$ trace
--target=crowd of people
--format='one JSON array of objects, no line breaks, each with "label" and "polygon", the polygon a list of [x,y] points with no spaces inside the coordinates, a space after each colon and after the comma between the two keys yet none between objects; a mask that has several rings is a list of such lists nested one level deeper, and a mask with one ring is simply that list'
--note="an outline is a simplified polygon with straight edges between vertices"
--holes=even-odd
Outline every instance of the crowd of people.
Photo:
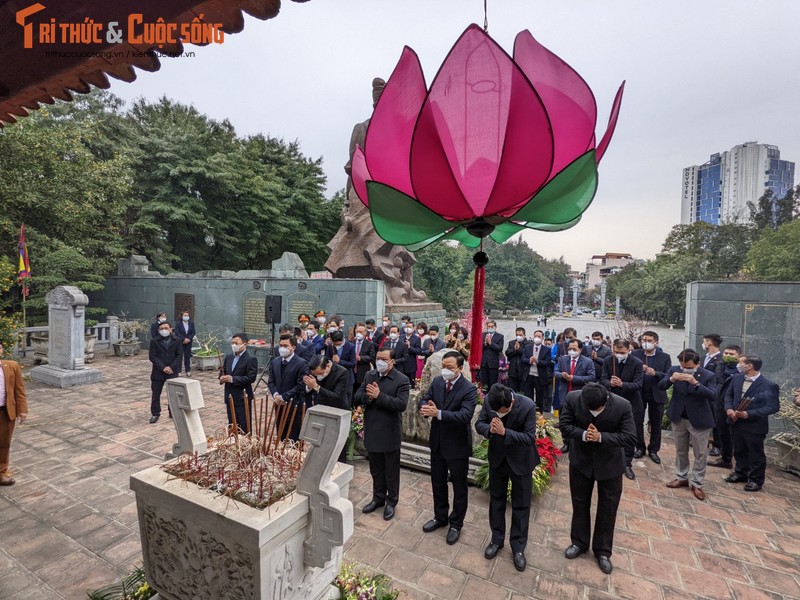
[{"label": "crowd of people", "polygon": [[[673,359],[659,345],[658,333],[646,330],[637,340],[610,339],[597,330],[582,340],[572,326],[560,333],[537,328],[530,339],[521,326],[507,345],[491,319],[480,337],[482,347],[479,382],[486,396],[474,430],[488,439],[491,539],[484,556],[493,560],[506,541],[506,501],[511,500],[512,514],[509,538],[515,568],[524,570],[532,490],[531,475],[537,464],[536,431],[538,415],[552,412],[558,418],[563,440],[562,453],[570,453],[569,478],[572,500],[571,544],[564,553],[571,560],[591,549],[603,573],[610,573],[616,514],[623,491],[622,476],[634,480],[633,460],[646,456],[659,465],[665,407],[676,444],[675,476],[666,487],[688,488],[697,500],[705,500],[704,483],[707,465],[729,469],[725,482],[744,483],[744,490],[755,493],[763,487],[766,463],[764,448],[769,416],[779,410],[779,387],[761,374],[762,360],[712,334],[703,337],[703,354],[687,347]],[[380,326],[373,318],[348,327],[342,318],[319,311],[315,316],[300,315],[297,325],[281,325],[277,355],[269,362],[267,383],[273,404],[306,407],[319,404],[345,409],[363,407],[365,442],[373,485],[372,498],[361,510],[369,514],[382,507],[384,520],[393,519],[399,498],[402,417],[427,357],[445,348],[441,372],[419,398],[416,410],[431,421],[430,450],[434,517],[422,526],[426,534],[447,526],[446,543],[457,543],[468,506],[467,478],[478,389],[462,376],[471,349],[468,330],[454,321],[443,336],[438,328],[403,317],[398,324],[383,316]],[[236,333],[219,371],[230,423],[249,433],[258,362],[247,349],[247,335]],[[150,356],[153,366],[153,423],[160,412],[158,400],[164,381],[189,368],[187,356],[194,330],[187,312],[173,329],[163,314],[154,325]],[[284,436],[298,440],[304,410],[292,410],[294,421],[285,428]],[[596,483],[598,498],[593,535],[590,511]]]}]

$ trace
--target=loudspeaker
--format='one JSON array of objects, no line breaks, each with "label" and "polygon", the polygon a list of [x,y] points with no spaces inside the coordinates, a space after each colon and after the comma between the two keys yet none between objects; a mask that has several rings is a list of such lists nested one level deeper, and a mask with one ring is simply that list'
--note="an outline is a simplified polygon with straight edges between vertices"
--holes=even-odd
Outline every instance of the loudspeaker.
[{"label": "loudspeaker", "polygon": [[279,322],[281,318],[282,300],[282,296],[267,296],[265,306],[265,321],[270,324]]}]

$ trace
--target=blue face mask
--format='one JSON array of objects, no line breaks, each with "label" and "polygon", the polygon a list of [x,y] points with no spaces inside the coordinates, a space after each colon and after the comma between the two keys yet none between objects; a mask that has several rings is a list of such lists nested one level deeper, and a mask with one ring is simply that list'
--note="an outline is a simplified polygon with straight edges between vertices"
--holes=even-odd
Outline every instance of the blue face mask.
[{"label": "blue face mask", "polygon": [[494,328],[490,328],[486,331],[490,334],[494,334],[496,331]]}]

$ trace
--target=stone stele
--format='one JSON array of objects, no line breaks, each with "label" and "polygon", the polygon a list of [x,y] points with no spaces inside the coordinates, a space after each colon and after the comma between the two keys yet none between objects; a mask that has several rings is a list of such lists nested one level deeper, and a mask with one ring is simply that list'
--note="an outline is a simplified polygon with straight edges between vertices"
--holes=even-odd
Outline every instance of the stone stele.
[{"label": "stone stele", "polygon": [[85,308],[88,303],[88,297],[75,286],[57,286],[46,295],[49,311],[48,364],[35,367],[30,371],[33,380],[57,387],[67,387],[101,381],[102,375],[99,370],[86,367],[84,363],[85,329]]},{"label": "stone stele", "polygon": [[178,442],[174,444],[172,450],[165,455],[165,460],[170,460],[186,452],[194,454],[194,452],[203,453],[207,451],[207,440],[202,422],[199,415],[199,409],[204,407],[204,400],[200,382],[189,378],[180,377],[168,380],[166,384],[169,405],[178,436]]}]

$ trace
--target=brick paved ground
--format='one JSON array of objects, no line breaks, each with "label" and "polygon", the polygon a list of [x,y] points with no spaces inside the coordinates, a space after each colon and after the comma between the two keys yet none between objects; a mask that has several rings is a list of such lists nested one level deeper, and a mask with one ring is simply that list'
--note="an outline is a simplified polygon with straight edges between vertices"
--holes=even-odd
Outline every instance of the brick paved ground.
[{"label": "brick paved ground", "polygon": [[[570,562],[562,557],[568,543],[569,501],[565,464],[561,466],[550,491],[533,506],[527,572],[515,572],[507,545],[493,562],[483,559],[483,549],[489,538],[486,493],[472,488],[467,523],[457,546],[446,546],[443,530],[423,535],[421,525],[432,516],[429,479],[425,474],[403,470],[401,500],[395,519],[387,524],[378,513],[362,515],[359,509],[368,499],[371,484],[365,461],[358,461],[350,497],[356,505],[355,534],[347,546],[346,558],[390,575],[404,598],[479,600],[538,598],[568,599],[639,598],[650,600],[687,598],[756,599],[800,598],[800,480],[769,468],[764,492],[748,495],[740,487],[722,483],[723,471],[709,468],[706,502],[697,502],[686,489],[670,490],[663,485],[672,478],[674,456],[672,442],[667,438],[660,467],[646,459],[636,462],[637,481],[626,481],[615,541],[614,574],[605,577],[587,555]],[[134,499],[127,486],[130,474],[159,462],[176,437],[168,418],[149,426],[149,364],[144,356],[128,359],[99,356],[95,366],[103,371],[104,383],[63,391],[29,383],[31,419],[16,431],[11,455],[17,485],[0,489],[0,599],[83,599],[86,591],[114,581],[141,560]],[[203,385],[207,407],[201,412],[208,434],[223,425],[223,410],[218,386],[212,373],[196,374]]]}]

